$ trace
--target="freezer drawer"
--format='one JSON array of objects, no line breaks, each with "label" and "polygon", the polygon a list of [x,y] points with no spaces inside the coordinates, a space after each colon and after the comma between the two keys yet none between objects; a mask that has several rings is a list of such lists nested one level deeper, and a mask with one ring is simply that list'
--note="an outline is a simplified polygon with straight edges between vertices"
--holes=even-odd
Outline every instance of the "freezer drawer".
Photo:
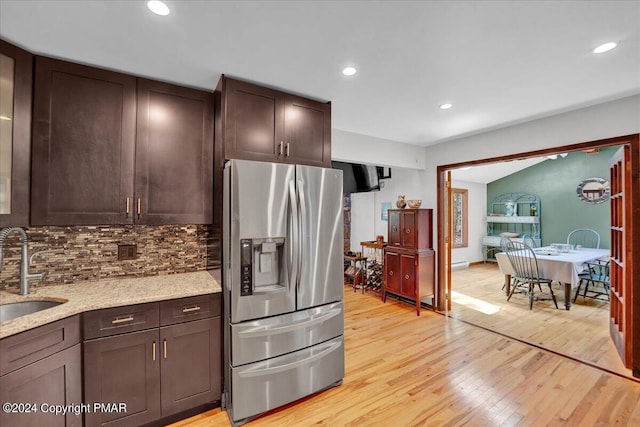
[{"label": "freezer drawer", "polygon": [[278,356],[298,350],[325,341],[343,334],[344,328],[343,302],[337,302],[331,304],[306,310],[254,321],[245,322],[231,325],[232,354],[231,359],[232,366],[237,366]]},{"label": "freezer drawer", "polygon": [[306,349],[275,358],[231,369],[232,381],[231,417],[234,422],[239,421],[278,407],[328,387],[340,381],[344,376],[344,356],[343,335],[334,339]]}]

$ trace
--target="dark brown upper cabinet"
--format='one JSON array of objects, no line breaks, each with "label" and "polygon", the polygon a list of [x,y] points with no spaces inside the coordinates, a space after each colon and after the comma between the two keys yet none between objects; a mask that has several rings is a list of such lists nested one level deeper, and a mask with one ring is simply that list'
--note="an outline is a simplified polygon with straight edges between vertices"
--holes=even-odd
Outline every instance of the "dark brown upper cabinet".
[{"label": "dark brown upper cabinet", "polygon": [[33,122],[31,218],[32,225],[79,225],[133,223],[133,178],[135,149],[136,91],[136,78],[128,75],[43,57],[36,57],[35,73]]},{"label": "dark brown upper cabinet", "polygon": [[31,54],[7,42],[0,40],[0,79],[2,83],[0,89],[0,227],[13,226],[24,226],[29,224],[30,159],[32,79],[33,59]]},{"label": "dark brown upper cabinet", "polygon": [[331,104],[320,102],[223,76],[218,86],[220,93],[220,106],[215,113],[220,115],[222,133],[218,141],[224,148],[223,158],[228,159],[240,159],[301,164],[326,167],[330,167],[331,161],[330,149],[331,137]]},{"label": "dark brown upper cabinet", "polygon": [[213,94],[78,64],[37,56],[35,72],[31,212],[31,225],[165,224],[197,224],[212,223],[213,113]]},{"label": "dark brown upper cabinet", "polygon": [[136,222],[140,224],[204,224],[212,222],[213,163],[213,93],[196,90],[144,79],[138,79],[137,96],[138,105],[135,172]]}]

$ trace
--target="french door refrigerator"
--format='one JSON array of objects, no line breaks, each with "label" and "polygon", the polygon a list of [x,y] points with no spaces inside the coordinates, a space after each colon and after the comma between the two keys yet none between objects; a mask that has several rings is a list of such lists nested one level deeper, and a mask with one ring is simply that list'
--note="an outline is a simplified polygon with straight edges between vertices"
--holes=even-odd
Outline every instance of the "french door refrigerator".
[{"label": "french door refrigerator", "polygon": [[316,167],[238,160],[231,160],[226,163],[224,173],[223,260],[223,284],[225,315],[225,377],[223,405],[235,426],[262,413],[342,382],[344,370],[342,171]]}]

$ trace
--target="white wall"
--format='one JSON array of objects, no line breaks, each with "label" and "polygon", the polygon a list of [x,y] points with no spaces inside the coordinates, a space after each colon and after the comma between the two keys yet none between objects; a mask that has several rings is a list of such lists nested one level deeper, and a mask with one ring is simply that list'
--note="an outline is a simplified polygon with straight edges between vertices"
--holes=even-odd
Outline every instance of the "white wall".
[{"label": "white wall", "polygon": [[[422,191],[419,171],[409,169],[391,168],[392,179],[383,180],[385,186],[380,191],[364,193],[353,193],[351,199],[351,251],[361,251],[360,242],[374,240],[377,235],[383,235],[387,242],[387,230],[388,222],[381,219],[381,204],[388,201],[394,209],[398,195],[405,195],[407,199],[420,199],[419,195]],[[421,207],[428,208],[435,208],[435,206],[428,206],[423,203]]]},{"label": "white wall", "polygon": [[332,129],[332,160],[376,165],[383,166],[419,169],[424,169],[425,165],[424,151],[424,147],[349,132],[336,129]]},{"label": "white wall", "polygon": [[487,185],[485,184],[455,180],[455,170],[452,174],[452,188],[468,189],[468,247],[464,248],[456,248],[452,249],[452,262],[454,263],[463,261],[474,262],[483,260],[482,249],[482,238],[486,233],[487,193]]}]

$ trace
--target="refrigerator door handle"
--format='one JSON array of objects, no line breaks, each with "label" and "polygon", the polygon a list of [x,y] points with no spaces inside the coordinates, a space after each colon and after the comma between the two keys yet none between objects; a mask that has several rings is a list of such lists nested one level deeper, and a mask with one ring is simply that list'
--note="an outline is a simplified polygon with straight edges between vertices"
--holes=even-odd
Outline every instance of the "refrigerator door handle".
[{"label": "refrigerator door handle", "polygon": [[[297,185],[300,201],[301,223],[300,227],[302,234],[306,230],[307,224],[307,212],[305,203],[304,182],[305,181],[299,180]],[[300,241],[298,250],[300,255],[298,267],[300,271],[302,268],[302,261],[304,258],[304,244]],[[298,283],[298,290],[300,285],[301,280]]]},{"label": "refrigerator door handle", "polygon": [[335,308],[316,316],[311,316],[307,319],[283,326],[260,326],[237,333],[242,338],[247,338],[252,337],[274,335],[308,327],[321,323],[342,313],[342,308]]},{"label": "refrigerator door handle", "polygon": [[[308,364],[314,361],[322,358],[336,350],[342,345],[342,341],[333,342],[324,349],[316,354],[310,356],[297,361],[267,368],[242,371],[238,373],[239,377],[244,378],[263,376],[282,372],[290,370],[302,365]],[[322,347],[322,344],[318,345]]]},{"label": "refrigerator door handle", "polygon": [[298,248],[299,244],[299,235],[298,212],[297,200],[294,180],[289,182],[289,193],[291,205],[292,233],[292,238],[290,243],[291,251],[291,265],[289,287],[293,284],[295,285],[297,281],[299,254]]}]

